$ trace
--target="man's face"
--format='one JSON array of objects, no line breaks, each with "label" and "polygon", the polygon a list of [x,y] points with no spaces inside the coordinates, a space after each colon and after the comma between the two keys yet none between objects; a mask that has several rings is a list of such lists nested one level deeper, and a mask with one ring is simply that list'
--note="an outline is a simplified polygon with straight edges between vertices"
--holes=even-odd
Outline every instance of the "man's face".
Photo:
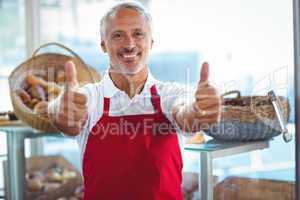
[{"label": "man's face", "polygon": [[152,46],[152,38],[150,25],[145,17],[136,11],[132,9],[128,9],[124,8],[119,10],[108,19],[106,25],[106,30],[105,37],[102,39],[101,44],[103,50],[108,53],[110,60],[110,66],[114,69],[122,72],[128,74],[135,74],[142,70],[146,65],[149,56],[149,52]]}]

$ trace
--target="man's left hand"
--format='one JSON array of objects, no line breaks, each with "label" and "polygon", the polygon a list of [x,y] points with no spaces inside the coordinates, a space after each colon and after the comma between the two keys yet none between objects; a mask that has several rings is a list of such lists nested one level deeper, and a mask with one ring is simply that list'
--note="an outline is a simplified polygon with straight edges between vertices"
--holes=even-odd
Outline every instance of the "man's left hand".
[{"label": "man's left hand", "polygon": [[209,64],[205,62],[206,63],[203,63],[200,75],[200,81],[199,81],[197,89],[195,93],[195,100],[193,103],[193,109],[195,113],[194,115],[197,120],[195,121],[199,121],[201,124],[205,124],[210,125],[210,124],[218,122],[220,116],[220,112],[221,102],[220,97],[217,91],[213,86],[209,84]]},{"label": "man's left hand", "polygon": [[184,102],[180,102],[174,106],[172,112],[173,112],[173,116],[176,122],[180,128],[186,132],[194,132],[209,128],[209,126],[213,124],[218,122],[220,118],[221,100],[216,89],[210,85],[208,80],[209,78],[209,63],[203,63],[200,76],[200,80],[198,84],[197,89],[195,93],[195,99],[192,103]]}]

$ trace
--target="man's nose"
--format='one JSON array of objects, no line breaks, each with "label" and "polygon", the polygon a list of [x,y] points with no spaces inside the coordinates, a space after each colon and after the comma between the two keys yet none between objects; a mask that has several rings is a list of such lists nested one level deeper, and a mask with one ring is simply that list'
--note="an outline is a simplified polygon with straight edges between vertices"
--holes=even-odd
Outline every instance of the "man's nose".
[{"label": "man's nose", "polygon": [[135,43],[135,41],[133,37],[129,36],[128,36],[125,38],[124,47],[130,50],[136,46]]}]

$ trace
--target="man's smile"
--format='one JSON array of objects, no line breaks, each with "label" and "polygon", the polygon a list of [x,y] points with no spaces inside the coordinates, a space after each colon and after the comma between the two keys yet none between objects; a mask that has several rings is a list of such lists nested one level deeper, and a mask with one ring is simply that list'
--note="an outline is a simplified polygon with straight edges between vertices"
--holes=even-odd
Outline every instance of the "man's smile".
[{"label": "man's smile", "polygon": [[128,62],[132,62],[136,60],[141,54],[140,52],[132,52],[128,53],[122,52],[124,53],[118,53],[118,57],[123,61]]}]

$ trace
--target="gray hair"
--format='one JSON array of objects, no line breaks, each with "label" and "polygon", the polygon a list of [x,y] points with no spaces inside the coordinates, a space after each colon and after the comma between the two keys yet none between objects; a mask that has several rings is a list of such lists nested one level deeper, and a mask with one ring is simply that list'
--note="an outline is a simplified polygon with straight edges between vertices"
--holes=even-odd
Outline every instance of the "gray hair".
[{"label": "gray hair", "polygon": [[104,38],[106,33],[106,24],[110,16],[111,16],[117,12],[118,10],[123,9],[125,8],[134,10],[136,11],[145,17],[148,22],[151,29],[152,31],[152,18],[150,14],[145,8],[145,7],[140,4],[141,3],[135,2],[130,1],[128,2],[123,2],[116,5],[111,8],[105,13],[100,22],[100,30],[101,38]]}]

